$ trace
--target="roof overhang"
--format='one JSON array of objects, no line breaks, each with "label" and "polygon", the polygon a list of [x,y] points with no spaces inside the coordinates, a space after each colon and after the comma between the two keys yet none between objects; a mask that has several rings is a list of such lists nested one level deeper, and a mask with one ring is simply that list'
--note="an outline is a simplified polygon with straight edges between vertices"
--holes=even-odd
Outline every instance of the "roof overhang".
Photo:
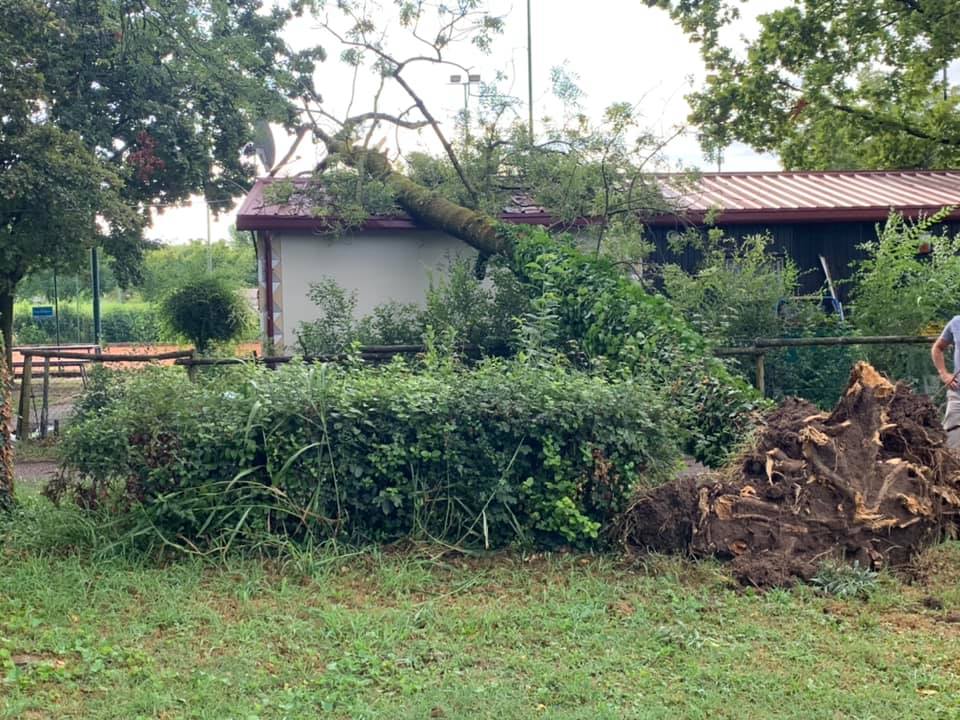
[{"label": "roof overhang", "polygon": [[[910,219],[931,215],[940,211],[940,207],[923,206],[890,208],[891,207],[872,207],[844,208],[801,208],[721,210],[712,214],[711,221],[713,225],[767,224],[771,225],[809,223],[884,222],[892,212],[897,212]],[[691,210],[685,213],[661,215],[648,219],[645,224],[654,227],[663,227],[681,225],[703,225],[711,213],[701,210]],[[945,217],[950,220],[960,220],[960,208]]]}]

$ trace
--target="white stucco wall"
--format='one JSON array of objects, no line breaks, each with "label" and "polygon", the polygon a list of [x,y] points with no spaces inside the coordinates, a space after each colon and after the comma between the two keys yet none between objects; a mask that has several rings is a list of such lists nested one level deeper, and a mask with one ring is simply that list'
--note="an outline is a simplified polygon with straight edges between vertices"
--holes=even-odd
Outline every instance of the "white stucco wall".
[{"label": "white stucco wall", "polygon": [[369,314],[376,306],[389,301],[423,304],[431,275],[445,274],[453,261],[459,258],[474,260],[477,253],[464,243],[446,234],[434,231],[398,230],[357,233],[337,236],[277,232],[272,235],[274,263],[280,281],[274,284],[275,306],[281,308],[282,342],[288,349],[293,347],[300,322],[317,319],[317,308],[307,297],[309,285],[325,276],[331,277],[345,289],[357,292],[357,317]]}]

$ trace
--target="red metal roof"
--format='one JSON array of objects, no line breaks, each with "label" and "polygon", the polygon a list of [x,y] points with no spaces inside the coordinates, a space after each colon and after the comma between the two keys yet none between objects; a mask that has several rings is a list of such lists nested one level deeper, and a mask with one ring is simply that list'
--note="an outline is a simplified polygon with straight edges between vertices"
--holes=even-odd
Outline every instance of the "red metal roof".
[{"label": "red metal roof", "polygon": [[698,223],[709,211],[716,211],[716,222],[722,224],[845,221],[883,221],[892,208],[907,215],[930,214],[944,207],[953,206],[959,208],[950,215],[950,219],[960,219],[960,171],[839,172],[732,172],[704,173],[698,176],[666,175],[658,177],[666,200],[680,208],[679,214],[655,218],[650,224],[675,224],[679,217]]},{"label": "red metal roof", "polygon": [[[649,225],[673,225],[684,222],[700,223],[708,213],[715,212],[715,222],[723,224],[866,221],[877,222],[885,220],[892,208],[910,217],[935,212],[946,206],[958,207],[948,218],[960,220],[960,171],[839,172],[734,172],[704,173],[697,176],[674,174],[657,177],[666,201],[679,209],[677,213],[648,219]],[[280,179],[263,178],[258,180],[240,207],[236,223],[239,230],[322,230],[330,228],[331,223],[314,210],[323,203],[316,199],[317,193],[306,193],[310,178],[293,178],[296,190],[288,202],[281,205],[266,203],[264,189]],[[518,193],[500,215],[503,221],[519,224],[553,225],[555,221],[547,210],[532,203],[528,197]],[[419,226],[404,213],[371,216],[361,227],[371,230],[415,229]]]},{"label": "red metal roof", "polygon": [[[259,178],[239,208],[236,225],[238,230],[297,230],[322,231],[332,228],[331,221],[315,211],[322,206],[322,192],[318,193],[315,185],[309,193],[310,178]],[[519,194],[511,197],[511,203],[503,209],[500,218],[506,222],[520,224],[552,225],[556,221],[545,209],[532,203],[529,197]],[[368,230],[409,230],[419,228],[418,224],[404,213],[373,215],[362,224],[362,228]],[[264,190],[272,184],[284,180],[291,180],[294,184],[294,192],[285,204],[270,204],[264,197]]]}]

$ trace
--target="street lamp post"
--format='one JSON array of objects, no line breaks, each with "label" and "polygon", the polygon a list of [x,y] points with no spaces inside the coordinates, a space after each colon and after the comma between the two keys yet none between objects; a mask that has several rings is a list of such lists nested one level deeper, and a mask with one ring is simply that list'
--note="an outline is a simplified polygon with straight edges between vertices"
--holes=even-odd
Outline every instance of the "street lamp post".
[{"label": "street lamp post", "polygon": [[532,80],[533,76],[532,65],[532,33],[531,10],[531,0],[527,0],[526,6],[527,12],[527,48],[528,70],[528,89],[529,139],[532,146],[534,139],[534,120],[533,97],[533,89]]},{"label": "street lamp post", "polygon": [[469,124],[470,120],[469,107],[470,88],[471,84],[479,84],[481,81],[481,75],[472,73],[467,75],[465,80],[460,74],[455,74],[450,76],[450,84],[458,84],[463,86],[464,96],[464,109],[463,113],[464,131],[464,143],[465,149],[469,142]]}]

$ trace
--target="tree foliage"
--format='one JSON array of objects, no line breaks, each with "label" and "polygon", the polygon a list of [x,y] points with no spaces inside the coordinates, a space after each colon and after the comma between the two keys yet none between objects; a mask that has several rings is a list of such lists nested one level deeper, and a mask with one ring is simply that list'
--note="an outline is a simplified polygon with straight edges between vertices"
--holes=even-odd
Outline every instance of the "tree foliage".
[{"label": "tree foliage", "polygon": [[[878,239],[860,246],[866,256],[856,263],[851,292],[856,326],[861,333],[869,335],[912,335],[938,332],[960,309],[960,234],[951,234],[944,228],[938,229],[938,224],[950,211],[946,210],[914,222],[892,212],[886,223],[877,229]],[[870,361],[893,377],[918,380],[932,371],[927,347],[913,349],[872,347],[865,352]]]},{"label": "tree foliage", "polygon": [[194,240],[185,244],[156,246],[149,249],[144,256],[142,280],[136,285],[146,301],[159,301],[187,277],[195,277],[206,272],[208,262],[214,274],[237,287],[254,288],[257,284],[257,273],[255,252],[252,243],[243,237],[229,242],[221,241],[207,245],[204,241]]},{"label": "tree foliage", "polygon": [[296,116],[289,98],[312,86],[313,63],[320,50],[290,53],[278,34],[291,13],[282,9],[265,12],[259,0],[174,0],[165,2],[0,0],[0,38],[5,64],[0,92],[0,311],[7,341],[12,320],[10,307],[17,284],[27,272],[55,265],[66,271],[79,266],[88,247],[101,244],[114,258],[119,280],[135,278],[142,248],[139,241],[151,205],[163,206],[201,191],[212,201],[233,198],[253,172],[253,164],[244,160],[240,152],[252,138],[252,123],[258,117],[292,125]]},{"label": "tree foliage", "polygon": [[721,31],[739,16],[738,4],[724,0],[703,3],[680,0],[645,0],[648,5],[666,8],[693,40],[700,43],[708,74],[705,86],[690,97],[693,121],[698,125],[704,149],[716,154],[735,139],[761,150],[777,151],[787,169],[950,168],[960,162],[960,89],[947,79],[946,68],[960,57],[960,24],[955,0],[804,0],[759,16],[759,33],[747,43],[745,51],[724,44]]}]

